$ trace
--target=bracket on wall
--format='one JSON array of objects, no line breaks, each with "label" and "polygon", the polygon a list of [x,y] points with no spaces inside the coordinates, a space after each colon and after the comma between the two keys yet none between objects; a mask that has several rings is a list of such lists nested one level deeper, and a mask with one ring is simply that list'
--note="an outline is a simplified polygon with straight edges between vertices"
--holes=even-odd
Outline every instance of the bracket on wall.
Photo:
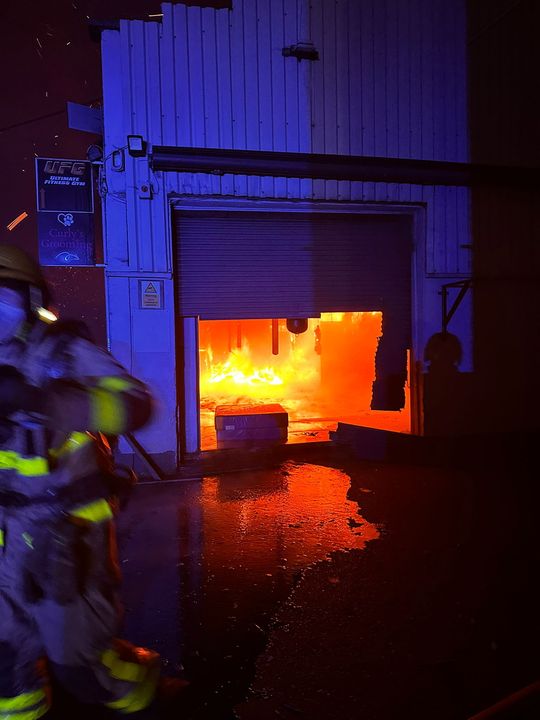
[{"label": "bracket on wall", "polygon": [[138,187],[138,195],[139,199],[152,199],[152,187],[150,181],[143,181]]},{"label": "bracket on wall", "polygon": [[311,42],[299,42],[299,43],[283,48],[282,53],[283,57],[295,57],[298,61],[305,60],[315,61],[319,60],[319,52]]},{"label": "bracket on wall", "polygon": [[[461,303],[467,292],[472,286],[473,281],[470,277],[469,279],[443,284],[439,293],[442,298],[442,333],[446,334],[449,323]],[[449,288],[459,288],[459,291],[449,310],[448,308],[448,300]]]}]

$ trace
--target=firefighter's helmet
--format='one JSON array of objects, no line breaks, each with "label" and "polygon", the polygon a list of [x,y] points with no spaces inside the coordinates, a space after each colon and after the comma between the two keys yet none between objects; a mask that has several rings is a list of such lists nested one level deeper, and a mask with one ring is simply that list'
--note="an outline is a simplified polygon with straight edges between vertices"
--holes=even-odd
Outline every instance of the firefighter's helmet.
[{"label": "firefighter's helmet", "polygon": [[26,253],[19,248],[11,245],[4,244],[0,244],[0,281],[5,280],[17,281],[29,284],[44,290],[46,286],[45,280],[38,264]]}]

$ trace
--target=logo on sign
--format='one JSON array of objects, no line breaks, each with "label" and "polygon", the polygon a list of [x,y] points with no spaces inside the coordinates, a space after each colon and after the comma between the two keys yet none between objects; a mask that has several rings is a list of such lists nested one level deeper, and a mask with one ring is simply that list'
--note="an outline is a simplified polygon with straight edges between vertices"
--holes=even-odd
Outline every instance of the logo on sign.
[{"label": "logo on sign", "polygon": [[55,257],[60,263],[65,264],[76,264],[80,262],[81,258],[76,253],[72,253],[65,251],[56,255]]},{"label": "logo on sign", "polygon": [[151,282],[146,285],[146,287],[144,290],[144,299],[145,307],[159,307],[159,295],[154,284]]},{"label": "logo on sign", "polygon": [[82,161],[58,160],[48,160],[45,164],[43,169],[46,174],[53,175],[64,175],[68,174],[74,176],[84,176],[86,163]]},{"label": "logo on sign", "polygon": [[74,224],[74,219],[73,214],[69,213],[62,213],[58,214],[57,218],[60,223],[66,227],[69,227]]}]

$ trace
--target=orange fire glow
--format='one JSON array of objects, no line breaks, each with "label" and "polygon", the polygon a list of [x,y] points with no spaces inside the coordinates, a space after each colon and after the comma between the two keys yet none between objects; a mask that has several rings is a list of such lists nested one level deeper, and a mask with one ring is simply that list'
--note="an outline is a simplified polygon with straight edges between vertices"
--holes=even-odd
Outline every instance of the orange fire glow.
[{"label": "orange fire glow", "polygon": [[328,437],[328,430],[335,427],[338,420],[375,427],[408,432],[410,428],[409,402],[402,412],[371,411],[372,384],[375,378],[375,357],[382,330],[382,312],[332,312],[308,321],[308,330],[300,334],[289,333],[285,320],[278,320],[278,354],[272,354],[272,320],[200,321],[200,359],[201,435],[203,449],[215,447],[214,410],[217,405],[279,403],[289,413],[289,441],[303,441]]},{"label": "orange fire glow", "polygon": [[215,400],[216,404],[253,400],[274,402],[287,400],[287,405],[297,405],[298,396],[315,392],[320,378],[320,357],[316,352],[314,340],[314,321],[310,320],[311,330],[301,335],[294,335],[286,330],[285,321],[280,321],[279,332],[279,355],[271,355],[271,321],[242,321],[241,347],[234,347],[224,353],[223,338],[216,337],[216,328],[212,328],[212,337],[205,338],[206,342],[201,348],[201,367],[200,390],[203,401]]},{"label": "orange fire glow", "polygon": [[259,368],[254,367],[250,354],[247,342],[238,352],[231,351],[229,358],[225,363],[218,362],[211,365],[209,373],[206,377],[208,386],[225,383],[248,388],[255,388],[261,385],[283,385],[284,381],[276,372],[273,368],[269,367]]}]

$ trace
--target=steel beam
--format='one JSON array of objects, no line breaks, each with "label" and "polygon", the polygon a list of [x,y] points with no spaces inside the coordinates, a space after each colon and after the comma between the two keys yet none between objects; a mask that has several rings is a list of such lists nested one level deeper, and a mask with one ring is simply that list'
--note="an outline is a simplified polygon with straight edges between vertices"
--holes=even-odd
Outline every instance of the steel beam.
[{"label": "steel beam", "polygon": [[540,169],[532,167],[510,167],[451,162],[394,158],[242,150],[236,150],[167,146],[153,146],[150,156],[150,166],[156,171],[194,172],[220,175],[231,174],[299,178],[322,179],[452,186],[502,186],[537,187],[540,183]]}]

